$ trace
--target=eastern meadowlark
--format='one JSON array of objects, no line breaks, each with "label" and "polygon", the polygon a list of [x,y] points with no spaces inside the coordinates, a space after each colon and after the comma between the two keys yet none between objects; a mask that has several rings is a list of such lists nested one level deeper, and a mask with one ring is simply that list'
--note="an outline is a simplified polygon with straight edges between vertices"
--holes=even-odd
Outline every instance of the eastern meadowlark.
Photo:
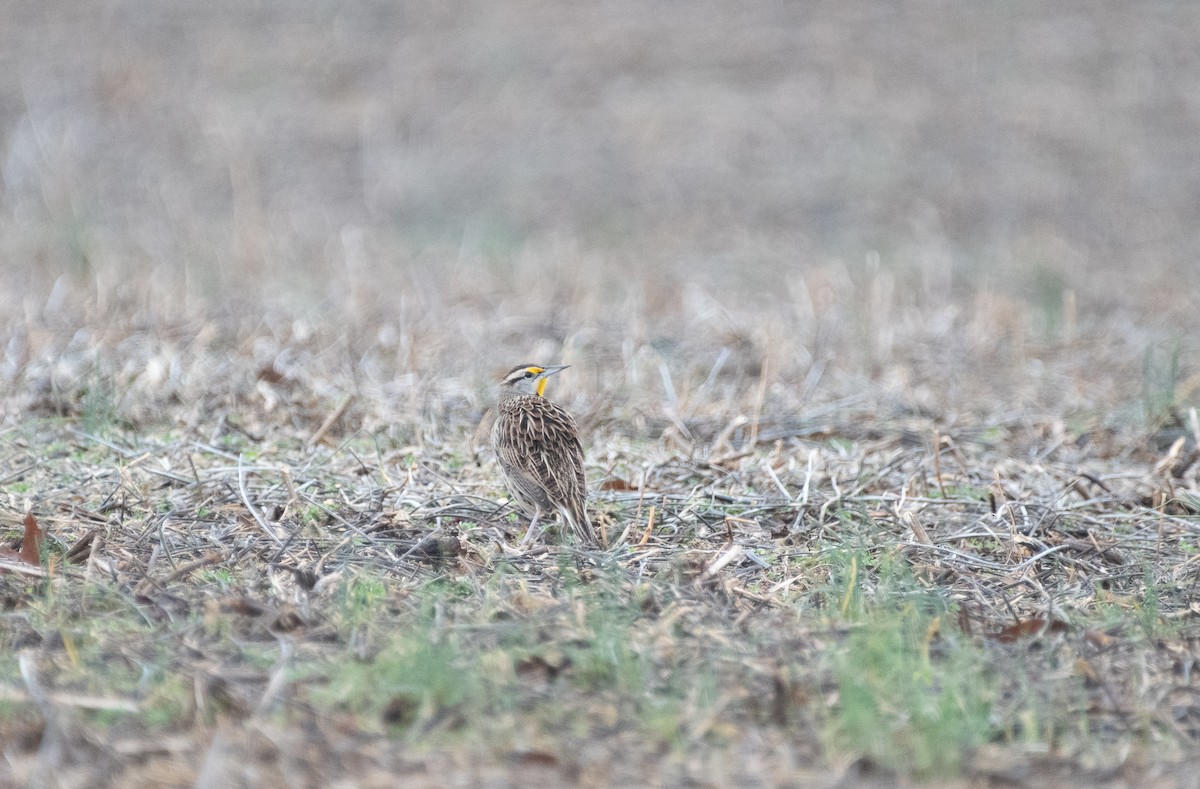
[{"label": "eastern meadowlark", "polygon": [[492,428],[492,443],[508,489],[516,503],[533,519],[521,545],[525,546],[536,536],[539,519],[544,515],[561,514],[577,540],[587,546],[596,544],[596,535],[585,508],[586,484],[583,468],[583,454],[574,420],[562,406],[543,398],[548,378],[569,366],[548,367],[532,364],[514,366],[500,382],[496,419]]}]

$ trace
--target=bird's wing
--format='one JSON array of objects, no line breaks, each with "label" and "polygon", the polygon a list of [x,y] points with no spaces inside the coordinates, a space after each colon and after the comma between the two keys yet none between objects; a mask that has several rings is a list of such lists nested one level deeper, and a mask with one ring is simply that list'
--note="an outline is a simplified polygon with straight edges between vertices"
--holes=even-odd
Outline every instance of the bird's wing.
[{"label": "bird's wing", "polygon": [[508,433],[498,444],[499,459],[511,468],[542,482],[553,505],[581,503],[586,497],[586,482],[583,469],[583,454],[574,421],[568,412],[558,404],[535,396],[515,398],[505,406],[510,410],[502,428]]}]

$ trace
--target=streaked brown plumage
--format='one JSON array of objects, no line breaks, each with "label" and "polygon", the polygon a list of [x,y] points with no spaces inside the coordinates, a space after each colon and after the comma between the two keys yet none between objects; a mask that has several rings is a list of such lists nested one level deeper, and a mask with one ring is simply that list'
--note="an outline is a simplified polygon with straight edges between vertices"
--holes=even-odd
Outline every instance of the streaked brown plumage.
[{"label": "streaked brown plumage", "polygon": [[492,443],[507,486],[514,500],[532,519],[522,547],[535,538],[538,521],[544,515],[561,514],[577,540],[588,548],[596,544],[596,536],[585,507],[587,490],[583,467],[583,454],[574,420],[564,408],[542,397],[548,377],[567,368],[528,364],[515,367],[500,382],[496,418],[492,430]]}]

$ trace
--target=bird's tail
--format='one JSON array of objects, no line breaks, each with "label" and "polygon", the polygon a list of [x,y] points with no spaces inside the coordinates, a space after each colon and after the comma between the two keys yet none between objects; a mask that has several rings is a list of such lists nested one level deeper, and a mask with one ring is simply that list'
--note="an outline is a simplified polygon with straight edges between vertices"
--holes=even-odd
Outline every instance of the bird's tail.
[{"label": "bird's tail", "polygon": [[567,521],[576,540],[586,547],[597,547],[599,543],[595,529],[587,513],[585,506],[581,504],[577,507],[562,507],[561,510],[565,520]]}]

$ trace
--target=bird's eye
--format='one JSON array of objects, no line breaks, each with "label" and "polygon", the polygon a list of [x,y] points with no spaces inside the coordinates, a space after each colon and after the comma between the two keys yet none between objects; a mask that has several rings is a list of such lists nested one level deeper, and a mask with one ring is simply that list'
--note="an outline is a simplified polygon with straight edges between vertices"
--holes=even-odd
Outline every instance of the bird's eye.
[{"label": "bird's eye", "polygon": [[523,378],[528,379],[534,377],[532,372],[528,371],[526,371]]}]

